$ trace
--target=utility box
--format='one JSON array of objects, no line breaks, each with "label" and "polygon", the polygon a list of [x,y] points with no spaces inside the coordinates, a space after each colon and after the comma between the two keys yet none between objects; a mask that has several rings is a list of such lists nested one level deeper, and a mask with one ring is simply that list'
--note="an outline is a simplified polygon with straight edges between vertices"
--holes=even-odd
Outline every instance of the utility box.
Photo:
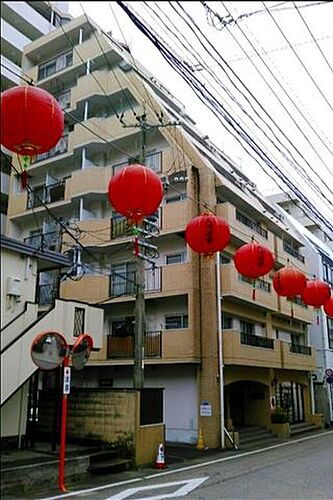
[{"label": "utility box", "polygon": [[15,296],[16,297],[20,297],[21,295],[21,280],[20,278],[12,277],[7,277],[7,292],[6,290],[7,295]]}]

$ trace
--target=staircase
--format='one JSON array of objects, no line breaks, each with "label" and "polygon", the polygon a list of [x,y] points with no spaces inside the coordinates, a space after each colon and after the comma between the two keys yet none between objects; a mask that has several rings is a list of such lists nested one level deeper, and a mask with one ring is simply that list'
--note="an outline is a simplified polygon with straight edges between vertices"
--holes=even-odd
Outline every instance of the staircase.
[{"label": "staircase", "polygon": [[4,327],[1,331],[1,406],[7,401],[23,383],[27,381],[36,370],[37,368],[33,362],[30,353],[32,343],[35,337],[42,332],[49,331],[55,331],[62,332],[69,344],[73,344],[76,339],[74,335],[75,307],[85,308],[85,331],[93,336],[94,340],[94,347],[100,348],[102,344],[103,320],[103,311],[99,308],[73,301],[69,301],[57,299],[53,307],[46,313],[38,318],[36,304],[29,304],[23,314]]},{"label": "staircase", "polygon": [[133,461],[129,458],[125,458],[119,457],[117,450],[104,450],[106,451],[101,451],[90,456],[90,461],[89,466],[87,470],[90,474],[98,474],[100,475],[123,471],[129,469]]},{"label": "staircase", "polygon": [[291,424],[290,425],[290,436],[292,437],[297,436],[300,434],[308,433],[309,432],[317,431],[320,429],[314,424],[312,424],[308,422],[301,422],[303,423]]},{"label": "staircase", "polygon": [[239,446],[241,450],[250,450],[280,443],[277,437],[273,436],[271,432],[262,427],[243,427],[239,429]]}]

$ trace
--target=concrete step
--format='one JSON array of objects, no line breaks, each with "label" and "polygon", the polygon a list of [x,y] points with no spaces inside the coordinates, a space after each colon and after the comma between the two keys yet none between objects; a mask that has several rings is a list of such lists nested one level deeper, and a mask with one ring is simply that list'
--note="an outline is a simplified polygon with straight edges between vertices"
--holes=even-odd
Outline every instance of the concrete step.
[{"label": "concrete step", "polygon": [[267,447],[281,442],[278,438],[271,435],[269,437],[248,442],[243,443],[245,442],[240,441],[240,445],[239,446],[242,451],[250,450],[255,449]]},{"label": "concrete step", "polygon": [[240,442],[243,443],[248,443],[256,441],[258,441],[271,438],[273,437],[271,433],[269,431],[263,430],[263,431],[252,434],[246,435],[240,434]]},{"label": "concrete step", "polygon": [[309,432],[312,432],[318,430],[318,428],[316,425],[312,424],[308,424],[300,427],[294,427],[294,425],[291,425],[290,428],[290,435],[292,436]]},{"label": "concrete step", "polygon": [[113,459],[97,462],[90,465],[87,471],[92,474],[107,474],[113,472],[118,472],[123,471],[129,469],[132,461],[130,459],[120,458],[113,458]]}]

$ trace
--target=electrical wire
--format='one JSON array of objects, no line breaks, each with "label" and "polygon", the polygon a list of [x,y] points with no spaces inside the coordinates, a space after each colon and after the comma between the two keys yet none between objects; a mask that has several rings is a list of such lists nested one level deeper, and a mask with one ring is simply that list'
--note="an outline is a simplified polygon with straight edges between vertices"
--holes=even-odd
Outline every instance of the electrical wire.
[{"label": "electrical wire", "polygon": [[311,80],[316,88],[327,104],[331,110],[332,111],[333,111],[333,107],[332,106],[319,86],[297,53],[277,21],[267,7],[263,1],[262,3],[270,16],[274,23],[285,40],[288,44],[290,48]]},{"label": "electrical wire", "polygon": [[[254,120],[251,115],[249,115],[242,105],[238,102],[222,84],[218,78],[216,77],[215,73],[211,71],[209,66],[204,62],[200,62],[198,58],[198,54],[199,53],[195,52],[194,56],[197,57],[197,61],[205,68],[216,82],[227,92],[229,96],[255,124],[261,131],[269,139],[282,155],[286,158],[289,163],[290,161],[281,149],[277,147],[258,124]],[[333,206],[332,202],[326,196],[318,187],[313,181],[302,168],[299,164],[293,164],[296,170],[302,169],[301,175],[305,174],[308,183],[312,185],[315,190],[326,199],[329,204]],[[283,147],[285,147],[279,140],[274,132],[267,122],[257,115],[262,119],[266,125],[271,131],[275,137]],[[293,147],[295,147],[280,127],[279,128],[275,121],[274,123],[280,131],[287,139]],[[317,175],[316,171],[313,170],[310,164],[306,160],[302,154],[295,148],[305,161],[306,161],[313,173]],[[174,26],[170,18],[166,15],[170,27],[170,24]],[[193,49],[191,50],[187,46],[187,50],[189,50],[193,56]],[[296,161],[289,150],[286,148],[289,153],[292,157],[294,161]],[[182,37],[186,40],[185,36],[183,34]],[[253,107],[251,108],[258,114]],[[176,37],[177,36],[174,31],[173,33]],[[331,191],[331,192],[333,196],[333,191]]]},{"label": "electrical wire", "polygon": [[[151,32],[137,16],[133,14],[133,13],[124,2],[117,0],[117,2],[130,18],[135,25],[150,39],[158,49],[166,60],[175,68],[183,78],[186,78],[185,74],[188,69],[183,67],[180,61],[175,58],[173,53],[168,50],[158,37]],[[242,136],[257,153],[277,175],[279,175],[288,186],[304,204],[308,206],[313,214],[332,232],[332,226],[322,217],[320,212],[316,209],[289,179],[284,177],[282,173],[277,166],[272,163],[268,157],[259,149],[243,131],[238,130],[237,133]],[[186,81],[190,84],[197,84],[197,89],[203,93],[204,89],[200,88],[200,82],[197,82],[191,74],[191,79]],[[217,106],[217,104],[212,98],[210,102],[213,105]],[[235,128],[235,124],[231,125]]]}]

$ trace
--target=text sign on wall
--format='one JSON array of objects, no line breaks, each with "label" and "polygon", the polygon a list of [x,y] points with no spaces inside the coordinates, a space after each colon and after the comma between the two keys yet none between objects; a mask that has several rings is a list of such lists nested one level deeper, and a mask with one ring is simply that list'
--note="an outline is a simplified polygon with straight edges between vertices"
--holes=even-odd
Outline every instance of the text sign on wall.
[{"label": "text sign on wall", "polygon": [[69,394],[70,392],[71,371],[71,368],[69,367],[65,367],[64,370],[64,375],[63,390],[63,394]]},{"label": "text sign on wall", "polygon": [[203,401],[201,405],[200,406],[200,416],[212,416],[212,409],[210,403],[207,401]]}]

